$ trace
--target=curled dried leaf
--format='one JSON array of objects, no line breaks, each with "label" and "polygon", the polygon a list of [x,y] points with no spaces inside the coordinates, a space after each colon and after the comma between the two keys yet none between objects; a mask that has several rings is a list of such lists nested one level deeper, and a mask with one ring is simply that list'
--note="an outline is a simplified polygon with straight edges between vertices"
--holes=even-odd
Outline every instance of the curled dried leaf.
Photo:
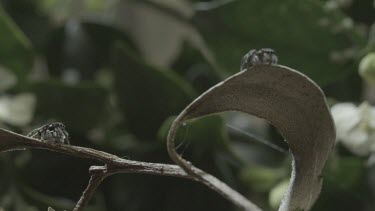
[{"label": "curled dried leaf", "polygon": [[322,170],[335,142],[335,127],[322,90],[309,78],[293,69],[278,65],[258,65],[242,71],[213,87],[199,97],[182,111],[175,120],[170,129],[167,142],[168,151],[172,159],[188,173],[193,175],[213,189],[224,195],[234,203],[247,210],[255,210],[251,203],[239,200],[238,195],[232,197],[222,192],[222,188],[207,179],[210,175],[196,168],[189,162],[180,157],[175,150],[174,139],[177,130],[185,120],[196,118],[211,114],[228,111],[239,111],[265,119],[275,126],[287,141],[293,157],[293,168],[289,185],[279,210],[309,210],[318,197],[321,190],[322,180],[321,176]]}]

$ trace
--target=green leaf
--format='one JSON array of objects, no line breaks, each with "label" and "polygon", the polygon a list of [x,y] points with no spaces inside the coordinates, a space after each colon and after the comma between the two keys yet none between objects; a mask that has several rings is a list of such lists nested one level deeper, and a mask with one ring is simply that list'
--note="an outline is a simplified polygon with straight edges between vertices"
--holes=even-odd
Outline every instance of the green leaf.
[{"label": "green leaf", "polygon": [[[282,202],[283,196],[284,196],[286,191],[287,191],[288,185],[288,180],[284,180],[280,182],[270,191],[269,196],[269,202],[270,206],[276,210],[281,202]],[[300,209],[296,208],[298,209],[293,209],[293,211],[297,211],[302,210],[304,209]]]},{"label": "green leaf", "polygon": [[118,97],[120,108],[123,112],[126,118],[130,130],[140,138],[150,138],[154,139],[159,128],[166,118],[179,112],[192,100],[195,93],[191,86],[176,75],[171,71],[163,71],[146,64],[124,46],[116,46],[113,65],[115,73],[115,90]]},{"label": "green leaf", "polygon": [[172,68],[187,81],[200,93],[205,91],[214,85],[221,81],[222,76],[223,78],[223,73],[216,69],[212,63],[204,56],[202,52],[197,49],[197,48],[186,42],[182,45],[182,50],[177,59],[173,62]]},{"label": "green leaf", "polygon": [[95,77],[95,73],[101,68],[109,65],[110,50],[116,41],[120,41],[125,43],[133,49],[135,49],[135,46],[127,36],[127,35],[111,26],[90,22],[81,22],[74,20],[76,21],[71,21],[62,27],[55,29],[51,34],[44,53],[48,61],[49,71],[51,75],[58,77],[67,69],[76,69],[84,80],[91,80]]},{"label": "green leaf", "polygon": [[[38,208],[30,204],[29,203],[23,196],[20,191],[13,186],[8,189],[7,188],[7,193],[3,195],[0,195],[0,203],[4,210],[15,210],[32,211],[36,211],[37,209]],[[1,208],[0,206],[0,210],[2,210]]]},{"label": "green leaf", "polygon": [[184,139],[188,142],[192,142],[194,149],[193,154],[197,161],[200,159],[198,158],[208,152],[220,149],[228,149],[229,139],[225,126],[225,123],[222,117],[218,115],[212,115],[196,119],[187,122],[185,126],[186,130],[184,135]]},{"label": "green leaf", "polygon": [[33,88],[35,93],[37,96],[37,105],[36,116],[37,116],[43,119],[52,119],[64,122],[69,128],[84,131],[92,128],[98,125],[103,118],[105,117],[108,92],[104,88],[94,83],[82,83],[76,86],[70,86],[57,81],[47,81],[35,84]]},{"label": "green leaf", "polygon": [[98,52],[97,53],[100,59],[100,63],[104,63],[107,65],[109,61],[110,52],[111,48],[115,43],[120,41],[127,44],[128,47],[133,50],[137,50],[137,48],[128,35],[112,26],[102,24],[93,22],[84,22],[81,24],[83,29],[92,42],[95,46]]},{"label": "green leaf", "polygon": [[26,185],[25,185],[21,187],[21,191],[28,197],[32,199],[37,202],[44,204],[42,205],[47,205],[51,206],[55,208],[59,208],[59,210],[71,209],[75,206],[74,201],[61,197],[52,196],[52,194],[50,195],[45,194],[33,188]]},{"label": "green leaf", "polygon": [[[228,150],[229,138],[225,126],[225,122],[223,118],[219,115],[209,115],[211,116],[204,117],[186,122],[178,131],[176,136],[176,140],[177,144],[188,145],[192,145],[192,151],[193,159],[198,161],[203,159],[201,157],[208,153],[213,156],[212,153],[218,150]],[[174,116],[167,119],[162,125],[158,133],[158,138],[165,142],[167,138],[168,131],[176,116]]]},{"label": "green leaf", "polygon": [[0,64],[5,67],[14,72],[21,81],[25,80],[25,79],[33,64],[33,51],[30,43],[26,37],[23,33],[11,19],[6,13],[0,5]]},{"label": "green leaf", "polygon": [[[280,64],[292,67],[301,71],[310,77],[320,85],[324,85],[330,82],[337,80],[337,76],[347,74],[350,67],[333,62],[331,58],[333,52],[345,50],[350,47],[350,42],[347,36],[334,32],[334,26],[337,22],[338,17],[343,17],[337,11],[328,13],[323,10],[322,4],[312,1],[285,0],[285,1],[273,0],[265,1],[234,1],[218,8],[198,13],[195,19],[197,25],[215,56],[217,60],[224,68],[229,73],[233,73],[239,70],[240,60],[250,49],[256,49],[268,47],[275,49],[278,56]],[[331,24],[324,25],[324,21]]]},{"label": "green leaf", "polygon": [[372,200],[371,196],[372,192],[369,183],[368,179],[370,175],[366,174],[368,169],[365,164],[366,161],[362,158],[352,156],[346,157],[334,156],[329,161],[323,173],[324,180],[323,189],[321,196],[314,207],[314,210],[330,211],[331,210],[365,210],[366,203],[363,201]]},{"label": "green leaf", "polygon": [[357,157],[337,157],[336,159],[329,163],[327,169],[324,173],[324,175],[327,179],[326,183],[331,189],[333,185],[342,190],[352,190],[359,187],[364,178],[363,177],[365,172],[365,168],[364,161]]},{"label": "green leaf", "polygon": [[243,182],[251,188],[254,189],[259,192],[268,192],[275,184],[278,181],[286,175],[287,175],[283,168],[272,168],[264,166],[256,165],[252,165],[242,170],[241,175],[240,175]]}]

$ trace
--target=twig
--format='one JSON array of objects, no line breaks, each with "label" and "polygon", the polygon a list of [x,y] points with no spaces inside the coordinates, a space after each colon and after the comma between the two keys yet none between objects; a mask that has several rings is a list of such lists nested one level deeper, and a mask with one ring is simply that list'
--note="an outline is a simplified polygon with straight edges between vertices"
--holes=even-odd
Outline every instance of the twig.
[{"label": "twig", "polygon": [[137,173],[177,177],[201,182],[234,203],[247,210],[260,210],[258,209],[251,209],[255,207],[245,198],[225,184],[219,180],[212,176],[195,167],[193,168],[194,174],[189,173],[189,172],[177,165],[144,162],[128,160],[105,152],[89,148],[44,142],[9,131],[0,128],[0,152],[16,150],[33,149],[31,148],[42,149],[67,154],[74,156],[79,157],[97,160],[105,164],[104,166],[91,166],[89,171],[91,175],[88,185],[76,205],[73,211],[79,211],[83,209],[91,199],[101,182],[108,176],[119,173]]},{"label": "twig", "polygon": [[76,205],[73,211],[81,211],[87,204],[93,196],[96,190],[103,180],[108,176],[119,173],[140,173],[156,175],[169,176],[177,177],[194,180],[194,178],[181,169],[179,166],[173,165],[154,163],[150,163],[134,161],[129,165],[129,160],[118,160],[115,165],[95,166],[91,166],[89,171],[92,176],[89,181],[88,185]]},{"label": "twig", "polygon": [[85,207],[92,197],[96,191],[96,190],[101,183],[105,178],[108,175],[104,174],[93,174],[90,179],[87,187],[80,198],[75,207],[73,211],[81,211]]},{"label": "twig", "polygon": [[138,173],[155,175],[168,176],[177,177],[181,178],[195,180],[192,176],[187,174],[182,168],[176,165],[163,164],[155,163],[151,163],[135,161],[130,161],[133,162],[129,165],[128,159],[126,162],[119,161],[115,165],[103,166],[90,166],[90,173],[93,174],[103,173],[108,176],[113,174],[122,173]]}]

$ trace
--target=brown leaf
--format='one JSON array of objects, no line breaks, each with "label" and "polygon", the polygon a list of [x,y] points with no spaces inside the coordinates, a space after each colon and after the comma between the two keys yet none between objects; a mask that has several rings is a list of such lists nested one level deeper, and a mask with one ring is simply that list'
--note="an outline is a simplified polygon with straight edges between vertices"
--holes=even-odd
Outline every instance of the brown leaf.
[{"label": "brown leaf", "polygon": [[258,65],[239,73],[218,84],[203,94],[181,112],[170,129],[168,139],[168,150],[172,159],[186,171],[195,174],[194,167],[175,152],[174,145],[174,136],[179,126],[186,120],[220,112],[231,111],[238,111],[253,115],[267,120],[274,125],[288,142],[293,158],[293,168],[290,183],[279,210],[309,210],[318,197],[321,189],[322,180],[321,176],[322,170],[335,142],[335,127],[322,90],[309,78],[293,69],[283,66]]}]

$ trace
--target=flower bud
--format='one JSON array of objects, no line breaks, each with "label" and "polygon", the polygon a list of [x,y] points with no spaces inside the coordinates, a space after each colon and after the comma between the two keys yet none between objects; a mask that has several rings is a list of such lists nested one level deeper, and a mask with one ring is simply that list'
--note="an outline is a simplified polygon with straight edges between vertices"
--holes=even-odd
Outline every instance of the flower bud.
[{"label": "flower bud", "polygon": [[372,84],[375,84],[375,53],[370,53],[361,59],[359,66],[359,73],[362,78],[368,82]]}]

